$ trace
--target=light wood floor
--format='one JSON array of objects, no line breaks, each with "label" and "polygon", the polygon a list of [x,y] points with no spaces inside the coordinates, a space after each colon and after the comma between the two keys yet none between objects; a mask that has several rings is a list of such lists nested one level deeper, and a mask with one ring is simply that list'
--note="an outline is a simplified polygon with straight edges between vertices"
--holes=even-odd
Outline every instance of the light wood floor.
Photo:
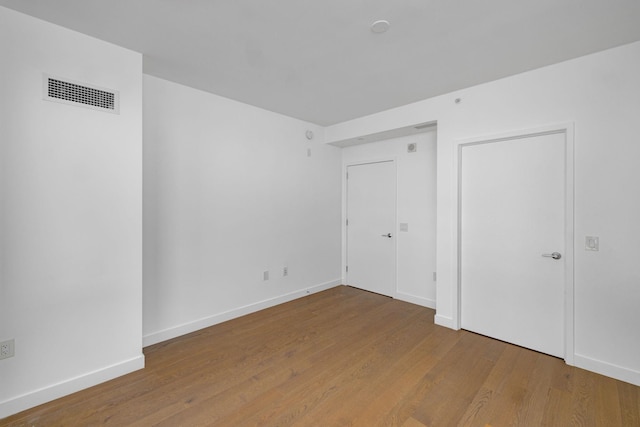
[{"label": "light wood floor", "polygon": [[464,331],[454,331],[433,325],[433,310],[347,287],[338,287],[146,348],[146,368],[142,370],[0,421],[1,426],[83,426],[102,425],[125,426],[256,426],[401,426],[405,427],[448,426],[640,426],[640,388],[566,365],[558,359]]}]

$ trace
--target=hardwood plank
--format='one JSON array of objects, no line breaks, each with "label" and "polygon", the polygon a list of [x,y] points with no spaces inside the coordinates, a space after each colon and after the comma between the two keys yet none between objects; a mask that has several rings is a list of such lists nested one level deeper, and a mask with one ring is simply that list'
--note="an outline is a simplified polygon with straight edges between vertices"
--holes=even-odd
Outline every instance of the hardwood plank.
[{"label": "hardwood plank", "polygon": [[596,426],[595,411],[595,404],[594,399],[595,397],[594,390],[596,390],[596,376],[592,375],[586,371],[576,370],[573,377],[573,389],[571,407],[571,424],[575,426],[586,427]]},{"label": "hardwood plank", "polygon": [[399,363],[403,363],[406,355],[411,353],[417,342],[425,336],[428,326],[427,319],[420,315],[403,322],[402,327],[394,328],[386,334],[376,334],[376,340],[369,345],[366,352],[339,376],[333,378],[332,386],[334,390],[331,400],[327,399],[319,402],[313,407],[308,407],[304,416],[313,419],[321,419],[329,425],[348,425],[356,413],[372,410],[371,402],[393,379],[388,376],[389,372],[393,372],[394,378],[399,372]]},{"label": "hardwood plank", "polygon": [[558,359],[544,355],[538,353],[534,367],[530,372],[525,393],[522,403],[517,409],[516,417],[513,422],[514,425],[542,425],[544,417],[544,409],[548,406],[550,397],[551,385],[555,372],[554,368],[560,364],[564,364],[564,362]]},{"label": "hardwood plank", "polygon": [[525,407],[527,390],[533,369],[540,355],[535,352],[520,352],[521,349],[509,344],[507,349],[518,353],[513,363],[509,374],[504,376],[503,379],[495,390],[493,397],[494,403],[489,407],[486,418],[478,421],[492,425],[525,425],[517,422],[518,413]]},{"label": "hardwood plank", "polygon": [[402,423],[402,427],[426,427],[425,425],[414,419],[413,418],[409,418],[403,425]]},{"label": "hardwood plank", "polygon": [[[359,371],[369,363],[370,358],[381,346],[385,345],[384,338],[397,331],[398,323],[393,319],[408,318],[407,313],[396,309],[391,299],[386,298],[387,303],[375,317],[380,318],[380,323],[373,325],[367,322],[359,328],[355,336],[346,336],[334,346],[319,352],[310,358],[314,366],[320,365],[325,368],[321,370],[312,370],[297,376],[291,381],[280,386],[284,394],[283,399],[277,405],[261,410],[249,418],[226,420],[231,425],[251,425],[255,422],[277,425],[287,425],[308,415],[312,409],[328,400],[335,404],[340,402],[338,392],[341,386],[357,375]],[[353,383],[348,388],[353,392]]]},{"label": "hardwood plank", "polygon": [[465,334],[458,343],[440,363],[434,367],[428,378],[432,385],[430,392],[425,395],[413,417],[427,426],[457,425],[474,397],[478,392],[488,377],[495,363],[491,358],[483,357],[483,353],[488,350],[488,354],[493,355],[494,351],[491,347],[497,343],[503,345],[497,341],[487,342],[484,337],[472,334]]},{"label": "hardwood plank", "polygon": [[415,412],[423,394],[424,377],[442,358],[459,340],[460,334],[451,334],[443,328],[435,326],[431,332],[410,352],[403,357],[397,367],[389,372],[380,387],[374,390],[379,394],[372,399],[367,408],[354,413],[354,425],[370,426],[379,425],[400,425]]},{"label": "hardwood plank", "polygon": [[145,348],[146,368],[142,370],[1,420],[0,426],[84,426],[103,425],[126,426],[241,426],[245,425],[284,426],[399,426],[410,427],[457,426],[640,426],[640,388],[567,365],[561,360],[466,331],[453,331],[433,324],[433,310],[348,287],[341,286]]},{"label": "hardwood plank", "polygon": [[544,410],[541,426],[547,426],[551,427],[558,426],[567,426],[571,425],[572,413],[568,408],[571,408],[571,403],[572,397],[569,392],[551,387],[549,394],[549,398]]},{"label": "hardwood plank", "polygon": [[618,390],[618,394],[621,403],[620,406],[622,425],[629,426],[640,426],[640,394],[638,391],[638,387],[627,383],[617,381],[616,383]]},{"label": "hardwood plank", "polygon": [[598,376],[596,379],[596,384],[594,400],[595,408],[595,425],[622,425],[621,411],[617,406],[617,402],[619,402],[618,388],[615,380],[602,376]]},{"label": "hardwood plank", "polygon": [[[301,329],[305,336],[313,335],[314,339],[299,340],[295,335],[292,339],[299,342],[289,350],[281,352],[282,362],[287,362],[281,374],[289,378],[288,387],[292,388],[298,380],[292,377],[302,377],[313,365],[313,358],[319,358],[324,354],[333,352],[337,339],[353,341],[350,337],[358,333],[359,329],[369,326],[364,317],[355,315],[361,310],[367,311],[375,315],[384,312],[383,304],[390,300],[386,298],[373,298],[368,297],[368,301],[363,300],[362,304],[353,306],[342,304],[343,313],[348,313],[348,317],[337,316],[331,310],[327,310],[322,314],[327,317],[320,323],[316,322],[315,329],[309,327]],[[234,418],[236,413],[228,414],[242,402],[233,401],[233,397],[238,391],[236,387],[229,387],[220,394],[206,395],[203,404],[217,409],[214,401],[226,396],[231,396],[231,401],[225,398],[224,410],[219,408],[214,419],[218,422],[233,426],[241,421]],[[203,414],[198,407],[184,409],[181,414],[172,416],[163,421],[166,425],[171,425],[177,422],[184,423],[198,423],[203,422],[202,417],[211,420],[209,416]],[[248,389],[253,397],[243,404],[243,417],[246,418],[251,412],[251,407],[256,407],[256,411],[265,408],[264,398],[254,392],[257,390],[253,387]],[[255,372],[240,374],[233,374],[234,378],[246,377],[247,384],[252,384],[255,379]],[[268,366],[272,363],[281,363],[277,360],[268,360],[263,357],[260,365]],[[271,396],[280,395],[269,390],[265,392]],[[268,381],[281,377],[269,376]],[[281,384],[277,382],[271,384],[273,388]],[[335,329],[338,324],[345,324],[339,329]],[[334,334],[336,330],[340,330],[339,336]],[[248,369],[244,365],[242,370]],[[277,347],[272,342],[272,347]]]},{"label": "hardwood plank", "polygon": [[497,361],[486,380],[467,408],[461,419],[460,424],[465,426],[476,425],[481,420],[487,420],[493,407],[493,402],[497,399],[496,394],[503,385],[503,383],[509,379],[519,355],[517,347],[511,347],[503,344],[503,352]]}]

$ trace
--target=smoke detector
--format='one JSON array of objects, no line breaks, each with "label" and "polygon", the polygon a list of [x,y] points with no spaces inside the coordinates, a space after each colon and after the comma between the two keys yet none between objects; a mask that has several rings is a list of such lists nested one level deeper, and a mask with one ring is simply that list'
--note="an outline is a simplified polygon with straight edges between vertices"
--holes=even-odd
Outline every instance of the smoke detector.
[{"label": "smoke detector", "polygon": [[374,22],[373,22],[371,26],[371,31],[374,33],[378,34],[386,32],[389,29],[390,25],[388,21],[384,20],[379,20]]}]

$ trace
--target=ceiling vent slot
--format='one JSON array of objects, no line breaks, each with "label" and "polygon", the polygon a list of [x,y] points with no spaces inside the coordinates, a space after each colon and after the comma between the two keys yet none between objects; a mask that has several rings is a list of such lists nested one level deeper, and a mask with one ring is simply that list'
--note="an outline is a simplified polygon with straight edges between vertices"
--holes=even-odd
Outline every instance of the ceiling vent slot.
[{"label": "ceiling vent slot", "polygon": [[44,100],[85,107],[117,114],[119,113],[119,92],[101,88],[83,83],[76,82],[47,75],[44,75]]}]

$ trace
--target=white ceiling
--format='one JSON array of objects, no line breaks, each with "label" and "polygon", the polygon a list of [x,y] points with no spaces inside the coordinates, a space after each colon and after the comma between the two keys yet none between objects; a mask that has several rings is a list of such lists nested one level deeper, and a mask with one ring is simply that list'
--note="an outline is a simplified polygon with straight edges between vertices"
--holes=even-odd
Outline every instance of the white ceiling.
[{"label": "white ceiling", "polygon": [[[324,126],[333,124],[634,41],[640,40],[640,0],[243,0],[0,0],[3,5],[145,54],[143,72]],[[387,19],[392,26],[384,35],[370,32],[371,22]]]}]

